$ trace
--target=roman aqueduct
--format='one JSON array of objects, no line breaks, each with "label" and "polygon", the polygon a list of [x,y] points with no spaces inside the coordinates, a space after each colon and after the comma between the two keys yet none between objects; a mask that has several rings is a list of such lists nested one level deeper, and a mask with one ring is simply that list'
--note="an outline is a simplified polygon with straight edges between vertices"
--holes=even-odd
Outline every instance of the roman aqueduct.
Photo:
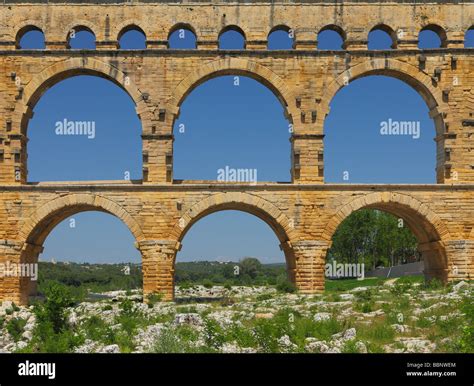
[{"label": "roman aqueduct", "polygon": [[[362,208],[377,208],[403,218],[418,238],[427,276],[450,280],[471,279],[474,274],[474,49],[464,48],[464,34],[474,26],[474,5],[471,1],[432,0],[425,2],[318,0],[303,2],[229,1],[197,2],[180,0],[149,2],[112,0],[75,2],[6,0],[0,7],[1,116],[0,137],[0,263],[36,262],[49,231],[68,217],[82,211],[95,210],[110,213],[123,221],[133,234],[142,256],[145,294],[159,292],[172,300],[174,288],[174,261],[184,235],[196,221],[213,212],[230,209],[248,212],[265,221],[276,233],[286,257],[289,275],[304,294],[323,290],[325,256],[336,228],[351,213]],[[236,184],[207,181],[177,181],[173,179],[173,124],[187,95],[202,82],[224,74],[244,75],[256,79],[271,89],[281,102],[292,125],[291,154],[292,166],[292,180],[287,183]],[[339,89],[353,80],[374,74],[395,77],[409,84],[424,98],[436,127],[437,159],[437,185],[382,185],[324,184],[324,123],[332,99]],[[36,103],[47,89],[63,79],[80,74],[94,75],[108,79],[124,89],[134,101],[143,127],[143,181],[27,183],[27,127]],[[4,277],[0,279],[0,298],[24,303],[36,287],[28,278]],[[278,27],[294,31],[294,46],[291,50],[273,51],[266,49],[268,33]],[[130,27],[142,29],[146,36],[147,49],[131,51],[122,50],[118,45],[119,36]],[[173,30],[186,27],[198,37],[195,50],[168,49],[168,37]],[[67,43],[70,30],[87,29],[95,34],[97,47],[93,50],[70,50]],[[219,50],[218,35],[227,29],[237,29],[244,34],[246,43],[244,50]],[[317,49],[318,32],[327,29],[338,31],[344,39],[343,51],[326,51]],[[366,37],[374,27],[387,31],[394,40],[391,50],[368,50]],[[23,33],[34,29],[44,31],[46,46],[44,50],[22,50],[18,43]],[[438,49],[420,50],[417,45],[418,35],[423,29],[433,30],[441,37],[442,45]]]}]

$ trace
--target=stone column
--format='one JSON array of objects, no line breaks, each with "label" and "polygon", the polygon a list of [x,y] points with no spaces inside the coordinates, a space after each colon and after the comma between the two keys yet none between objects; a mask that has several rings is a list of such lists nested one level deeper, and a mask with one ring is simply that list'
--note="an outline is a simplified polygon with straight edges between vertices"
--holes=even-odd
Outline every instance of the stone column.
[{"label": "stone column", "polygon": [[20,264],[20,259],[22,247],[21,243],[13,240],[4,240],[0,240],[0,301],[10,300],[18,304],[27,304],[27,294],[22,294],[21,278],[17,275],[10,275],[10,268],[12,264]]},{"label": "stone column", "polygon": [[292,179],[294,183],[323,183],[324,177],[323,141],[324,135],[322,134],[295,134],[291,137],[292,145]]},{"label": "stone column", "polygon": [[137,248],[141,251],[142,257],[143,287],[143,294],[145,302],[149,295],[154,293],[163,295],[163,300],[171,301],[174,297],[174,260],[180,244],[175,240],[145,240],[137,244]]},{"label": "stone column", "polygon": [[368,37],[366,31],[363,29],[355,29],[347,32],[347,36],[345,41],[342,47],[347,50],[368,50]]},{"label": "stone column", "polygon": [[296,268],[295,277],[296,285],[299,291],[304,294],[312,294],[322,292],[324,291],[325,273],[325,266],[326,254],[331,244],[322,240],[302,240],[292,243],[295,258]]},{"label": "stone column", "polygon": [[446,243],[447,264],[446,275],[447,281],[468,280],[472,280],[474,277],[474,240],[468,240],[462,239],[460,240],[451,240]]},{"label": "stone column", "polygon": [[315,50],[316,48],[316,35],[314,31],[308,30],[297,30],[296,33],[296,38],[294,44],[294,48],[297,50]]}]

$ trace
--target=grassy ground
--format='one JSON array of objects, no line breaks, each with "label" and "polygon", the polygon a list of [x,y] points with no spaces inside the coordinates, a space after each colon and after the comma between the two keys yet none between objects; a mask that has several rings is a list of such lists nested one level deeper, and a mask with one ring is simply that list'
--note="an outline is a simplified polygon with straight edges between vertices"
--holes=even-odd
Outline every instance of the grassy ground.
[{"label": "grassy ground", "polygon": [[[363,280],[328,281],[325,293],[313,296],[281,293],[271,288],[223,290],[223,295],[203,304],[198,297],[175,303],[160,302],[157,296],[147,305],[126,296],[121,301],[101,300],[94,303],[88,302],[64,309],[59,330],[55,330],[49,325],[58,315],[42,315],[27,346],[20,349],[21,352],[71,352],[92,342],[98,346],[90,351],[101,351],[104,346],[117,345],[120,352],[364,352],[474,352],[474,303],[472,286],[467,285],[461,290],[454,289],[452,284],[445,288],[438,283],[424,284],[421,278],[404,278],[394,282],[372,278]],[[5,328],[18,338],[24,325],[12,310],[12,318]],[[149,333],[150,327],[159,329],[160,333],[154,336]],[[75,314],[75,323],[69,323],[71,313]],[[140,340],[149,342],[145,348]]]}]

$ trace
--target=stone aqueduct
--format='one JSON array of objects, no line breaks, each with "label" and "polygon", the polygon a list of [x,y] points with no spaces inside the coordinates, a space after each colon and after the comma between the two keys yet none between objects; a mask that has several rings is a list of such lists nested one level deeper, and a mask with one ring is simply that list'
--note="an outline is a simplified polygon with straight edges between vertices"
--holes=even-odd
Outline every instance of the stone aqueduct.
[{"label": "stone aqueduct", "polygon": [[[259,217],[274,230],[285,253],[289,274],[303,294],[323,290],[325,257],[336,227],[351,213],[361,208],[377,208],[403,218],[418,238],[427,276],[446,280],[471,279],[474,274],[474,49],[463,48],[464,35],[474,24],[474,3],[467,1],[430,1],[426,3],[375,1],[245,2],[129,2],[111,1],[62,3],[54,1],[47,3],[6,0],[0,8],[1,115],[0,134],[0,263],[36,262],[49,231],[66,218],[81,211],[94,210],[107,212],[121,219],[133,234],[142,256],[145,294],[160,292],[172,300],[174,288],[174,261],[185,233],[199,219],[213,212],[229,209],[244,211]],[[208,181],[173,181],[173,124],[188,93],[200,83],[223,74],[245,75],[262,82],[279,98],[293,127],[291,156],[293,180],[287,183],[227,184]],[[338,90],[352,80],[373,74],[386,75],[401,79],[416,89],[426,102],[436,126],[437,160],[437,185],[347,185],[325,184],[323,148],[324,124],[331,100]],[[143,155],[143,181],[27,183],[27,126],[36,102],[49,87],[66,78],[79,74],[91,74],[109,79],[127,91],[133,100],[142,123]],[[24,303],[35,290],[35,283],[26,278],[4,277],[0,279],[0,298]],[[147,49],[127,52],[118,48],[118,36],[130,26],[138,26],[147,36]],[[197,35],[197,48],[193,50],[172,50],[166,45],[170,32],[185,25]],[[284,26],[294,31],[294,46],[292,50],[272,51],[265,49],[269,31]],[[67,35],[73,29],[88,29],[96,35],[96,50],[75,51],[68,49]],[[220,33],[228,28],[239,28],[246,36],[245,50],[219,51],[217,40]],[[317,50],[317,33],[325,28],[339,31],[344,39],[344,49],[340,51]],[[388,31],[393,38],[393,50],[373,51],[367,49],[367,35],[375,27]],[[22,34],[30,29],[41,29],[45,36],[45,50],[21,50],[17,44]],[[417,47],[418,33],[425,28],[435,30],[443,40],[441,48],[420,51]]]}]

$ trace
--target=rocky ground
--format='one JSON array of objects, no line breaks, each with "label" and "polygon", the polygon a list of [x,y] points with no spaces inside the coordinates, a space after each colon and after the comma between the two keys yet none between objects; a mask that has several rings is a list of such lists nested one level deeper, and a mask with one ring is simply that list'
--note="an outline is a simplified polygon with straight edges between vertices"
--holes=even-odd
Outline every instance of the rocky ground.
[{"label": "rocky ground", "polygon": [[474,285],[463,282],[444,288],[426,288],[421,284],[398,284],[392,281],[379,286],[354,288],[343,292],[329,292],[319,295],[282,294],[269,287],[235,287],[228,289],[221,287],[206,288],[199,286],[188,289],[177,289],[177,301],[173,303],[156,301],[145,304],[139,291],[128,293],[121,291],[106,293],[108,299],[92,302],[84,302],[67,309],[67,329],[53,340],[58,342],[67,339],[67,345],[44,344],[34,337],[38,327],[33,307],[19,307],[7,301],[0,304],[0,352],[65,351],[81,353],[158,352],[210,352],[233,353],[280,352],[338,353],[343,352],[395,352],[455,352],[466,349],[465,334],[471,319],[463,310],[473,301]]}]

